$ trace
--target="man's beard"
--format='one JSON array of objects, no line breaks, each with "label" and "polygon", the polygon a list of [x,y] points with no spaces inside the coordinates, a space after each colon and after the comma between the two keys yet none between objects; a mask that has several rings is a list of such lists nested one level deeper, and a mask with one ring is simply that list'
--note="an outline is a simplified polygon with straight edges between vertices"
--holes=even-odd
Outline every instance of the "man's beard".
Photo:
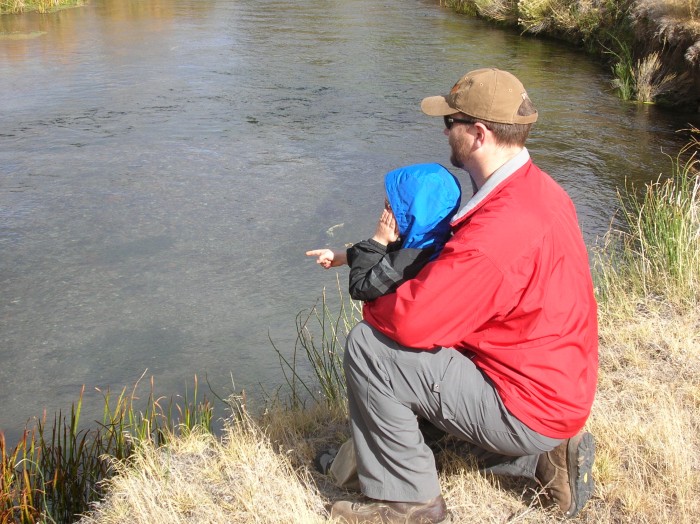
[{"label": "man's beard", "polygon": [[472,153],[467,153],[467,155],[462,155],[458,153],[462,150],[459,148],[452,147],[450,159],[451,164],[455,167],[466,170],[466,164],[468,160]]},{"label": "man's beard", "polygon": [[463,150],[464,142],[456,139],[451,139],[449,143],[451,150],[450,162],[453,166],[461,169],[465,169],[466,162],[469,158],[469,154],[467,154],[466,159],[460,152]]},{"label": "man's beard", "polygon": [[459,161],[454,151],[453,150],[450,157],[450,161],[453,166],[458,168],[463,169],[463,163]]}]

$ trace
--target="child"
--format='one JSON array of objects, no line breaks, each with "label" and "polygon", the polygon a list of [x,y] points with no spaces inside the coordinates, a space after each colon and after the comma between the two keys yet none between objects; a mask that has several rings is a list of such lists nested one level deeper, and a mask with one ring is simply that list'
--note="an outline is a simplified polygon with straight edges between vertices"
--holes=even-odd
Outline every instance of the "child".
[{"label": "child", "polygon": [[[449,171],[439,164],[420,164],[397,169],[386,174],[385,179],[386,196],[384,209],[377,224],[374,236],[368,240],[362,241],[343,251],[321,249],[308,251],[305,255],[317,257],[317,263],[326,269],[347,264],[351,267],[349,289],[352,299],[369,301],[393,291],[404,281],[416,276],[426,263],[436,257],[450,236],[450,221],[459,207],[461,194],[459,183]],[[353,439],[349,439],[338,449],[323,450],[315,458],[316,467],[321,473],[332,475],[337,486],[347,489],[359,490]]]},{"label": "child", "polygon": [[439,164],[430,163],[404,167],[388,172],[385,177],[386,196],[384,209],[377,224],[374,236],[368,240],[361,241],[344,251],[321,249],[308,251],[305,255],[317,257],[317,263],[326,269],[346,264],[350,265],[349,290],[352,299],[369,301],[393,291],[404,281],[415,277],[425,264],[436,257],[450,236],[450,220],[459,207],[461,194],[458,181],[449,171]]}]

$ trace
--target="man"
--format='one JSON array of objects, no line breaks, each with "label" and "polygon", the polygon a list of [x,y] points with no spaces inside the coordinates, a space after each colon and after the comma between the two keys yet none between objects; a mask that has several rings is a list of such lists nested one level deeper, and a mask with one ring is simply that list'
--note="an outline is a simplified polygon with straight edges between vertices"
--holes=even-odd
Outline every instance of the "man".
[{"label": "man", "polygon": [[552,179],[533,164],[524,143],[538,114],[519,79],[498,69],[479,69],[462,76],[448,95],[425,98],[420,107],[429,116],[443,116],[453,165],[467,171],[476,193],[452,219],[453,235],[437,258],[393,293],[364,304],[364,320],[349,333],[344,360],[352,431],[361,490],[372,501],[365,503],[335,502],[330,513],[351,522],[441,523],[449,517],[438,481],[434,457],[419,428],[419,418],[470,443],[471,451],[486,471],[535,478],[569,518],[577,514],[593,493],[594,438],[582,429],[591,410],[597,379],[597,318],[587,254],[572,201]]}]

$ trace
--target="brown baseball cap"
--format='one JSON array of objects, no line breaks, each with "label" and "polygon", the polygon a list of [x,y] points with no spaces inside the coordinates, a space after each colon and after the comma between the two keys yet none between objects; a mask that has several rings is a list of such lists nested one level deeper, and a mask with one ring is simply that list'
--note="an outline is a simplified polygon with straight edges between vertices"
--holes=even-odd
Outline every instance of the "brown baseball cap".
[{"label": "brown baseball cap", "polygon": [[524,116],[518,115],[518,110],[523,101],[529,98],[523,84],[513,75],[505,71],[493,68],[485,68],[472,71],[463,76],[454,86],[448,95],[427,97],[421,101],[421,110],[429,116],[445,116],[460,112],[472,117],[488,121],[509,124],[528,124],[536,121],[538,115],[536,111],[530,115]]}]

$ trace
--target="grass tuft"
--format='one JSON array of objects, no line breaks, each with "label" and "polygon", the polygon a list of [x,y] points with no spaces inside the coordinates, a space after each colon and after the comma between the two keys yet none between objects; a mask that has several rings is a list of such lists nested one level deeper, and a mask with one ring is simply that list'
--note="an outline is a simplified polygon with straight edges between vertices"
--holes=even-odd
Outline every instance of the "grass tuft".
[{"label": "grass tuft", "polygon": [[[88,510],[90,505],[104,495],[102,482],[114,474],[114,464],[129,458],[138,446],[147,443],[154,446],[162,445],[179,436],[185,436],[194,431],[211,432],[213,407],[207,399],[197,400],[198,383],[196,376],[192,402],[185,396],[183,405],[155,397],[151,378],[151,393],[142,411],[135,387],[128,396],[125,388],[114,400],[109,391],[103,392],[104,408],[102,423],[92,428],[80,429],[80,420],[84,391],[83,387],[76,403],[72,405],[69,416],[59,411],[49,423],[45,414],[32,429],[26,429],[21,440],[11,449],[7,448],[4,436],[0,431],[0,523],[17,522],[31,524],[41,522],[61,523],[74,522],[77,515]],[[173,417],[173,409],[179,414]]]},{"label": "grass tuft", "polygon": [[82,524],[121,524],[125,522],[150,524],[154,522],[183,523],[245,523],[258,522],[287,524],[292,521],[313,524],[327,521],[323,516],[323,501],[308,473],[294,468],[286,457],[286,449],[278,449],[243,408],[239,419],[227,427],[222,438],[218,439],[210,434],[194,431],[183,437],[171,441],[168,446],[159,448],[148,442],[138,448],[129,461],[115,464],[120,474],[107,481],[110,498],[81,520]]},{"label": "grass tuft", "polygon": [[636,188],[630,187],[618,194],[621,213],[625,226],[624,230],[610,230],[597,252],[597,283],[599,295],[604,307],[610,309],[634,307],[641,302],[657,301],[661,300],[679,307],[696,307],[700,301],[700,178],[698,171],[700,148],[700,130],[693,127],[690,131],[692,139],[671,161],[671,174],[646,185],[640,197]]},{"label": "grass tuft", "polygon": [[664,74],[660,74],[662,64],[659,52],[654,52],[639,60],[634,71],[634,76],[636,88],[636,100],[645,103],[653,103],[658,97],[666,92],[672,85],[677,75],[674,73]]}]

